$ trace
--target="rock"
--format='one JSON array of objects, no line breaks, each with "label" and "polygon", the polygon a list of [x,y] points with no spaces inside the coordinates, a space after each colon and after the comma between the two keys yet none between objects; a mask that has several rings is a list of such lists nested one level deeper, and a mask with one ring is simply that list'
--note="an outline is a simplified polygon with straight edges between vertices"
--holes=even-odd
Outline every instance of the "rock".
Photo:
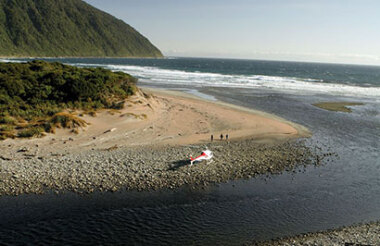
[{"label": "rock", "polygon": [[30,150],[26,147],[23,147],[16,152],[27,152]]},{"label": "rock", "polygon": [[14,160],[12,158],[4,156],[0,156],[0,159],[7,161],[9,161]]},{"label": "rock", "polygon": [[117,128],[114,128],[110,129],[104,132],[104,134],[115,131]]}]

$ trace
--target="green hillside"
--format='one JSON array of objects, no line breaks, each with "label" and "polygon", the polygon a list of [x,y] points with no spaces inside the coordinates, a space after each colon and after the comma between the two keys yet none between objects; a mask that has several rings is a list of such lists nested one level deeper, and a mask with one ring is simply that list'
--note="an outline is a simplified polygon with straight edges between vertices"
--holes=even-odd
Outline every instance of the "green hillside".
[{"label": "green hillside", "polygon": [[95,8],[81,0],[0,0],[0,56],[27,57],[63,57],[67,56],[90,57],[162,57],[161,52],[147,39],[130,26],[122,21],[102,11]]},{"label": "green hillside", "polygon": [[72,110],[75,111],[82,110],[90,113],[97,109],[106,108],[119,109],[124,106],[124,100],[135,93],[137,89],[136,84],[136,79],[130,75],[120,72],[114,72],[101,68],[81,68],[60,64],[62,63],[49,63],[41,61],[34,61],[26,63],[0,63],[0,140],[10,137],[29,137],[40,134],[44,132],[52,132],[56,126],[74,128],[85,125],[85,122],[78,117],[67,112]]}]

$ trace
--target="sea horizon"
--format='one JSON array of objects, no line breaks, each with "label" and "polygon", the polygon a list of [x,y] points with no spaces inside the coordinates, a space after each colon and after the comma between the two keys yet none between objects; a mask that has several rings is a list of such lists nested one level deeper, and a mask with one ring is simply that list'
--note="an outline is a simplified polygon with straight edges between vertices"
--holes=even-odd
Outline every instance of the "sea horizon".
[{"label": "sea horizon", "polygon": [[376,67],[380,67],[380,64],[366,63],[335,62],[321,61],[299,60],[274,59],[247,58],[240,57],[233,57],[201,56],[185,56],[165,55],[162,57],[124,57],[102,56],[61,56],[55,57],[33,56],[27,57],[19,56],[21,57],[15,56],[0,56],[0,61],[3,62],[7,60],[32,59],[68,59],[72,58],[77,59],[148,59],[146,60],[153,59],[179,59],[183,58],[188,59],[198,59],[233,60],[259,61],[268,62],[278,62],[299,63],[322,64],[341,65],[346,66],[344,65],[361,66]]},{"label": "sea horizon", "polygon": [[[99,240],[94,231],[103,230],[106,239],[115,238],[114,243],[123,242],[153,244],[159,240],[168,244],[215,244],[234,245],[335,228],[361,223],[366,223],[380,216],[379,203],[378,154],[380,93],[379,83],[380,69],[372,67],[283,62],[185,58],[171,59],[133,59],[65,58],[61,59],[47,59],[81,67],[100,67],[128,73],[139,78],[138,86],[180,91],[256,110],[264,111],[308,128],[313,135],[309,138],[299,139],[300,142],[322,154],[333,153],[325,158],[321,166],[307,165],[275,175],[266,175],[211,185],[205,188],[150,191],[141,193],[134,191],[123,191],[112,193],[96,193],[84,196],[68,193],[60,195],[23,195],[19,197],[3,197],[0,201],[4,210],[0,230],[0,235],[5,243],[11,232],[7,225],[13,222],[12,231],[20,242],[30,242],[34,237],[48,241],[64,228],[65,235],[57,237],[70,241],[79,237],[85,240]],[[329,111],[313,105],[322,102],[355,102],[357,106],[349,106],[351,113]],[[16,205],[21,201],[35,205],[26,206],[21,213]],[[30,227],[17,222],[29,217]],[[120,148],[118,153],[123,153],[129,149]],[[84,157],[68,154],[75,159]],[[47,207],[51,214],[43,213]],[[9,211],[17,216],[10,218]],[[65,144],[75,144],[75,140]],[[62,208],[56,204],[66,204]],[[103,150],[99,155],[105,155]],[[53,228],[48,231],[44,228]]]}]

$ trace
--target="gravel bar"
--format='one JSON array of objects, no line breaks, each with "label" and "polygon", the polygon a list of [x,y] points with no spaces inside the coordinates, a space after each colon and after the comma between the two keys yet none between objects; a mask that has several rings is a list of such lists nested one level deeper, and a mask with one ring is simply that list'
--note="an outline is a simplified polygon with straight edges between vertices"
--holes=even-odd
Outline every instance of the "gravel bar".
[{"label": "gravel bar", "polygon": [[172,189],[186,185],[192,188],[239,179],[248,179],[256,175],[280,173],[285,170],[293,172],[298,165],[319,165],[324,158],[333,158],[334,153],[316,154],[317,151],[305,146],[300,140],[294,140],[273,144],[258,143],[253,139],[246,139],[231,142],[223,141],[216,141],[212,143],[207,143],[209,149],[214,152],[214,161],[210,163],[203,162],[189,166],[188,155],[196,156],[205,149],[205,145],[170,146],[118,147],[107,150],[103,149],[91,150],[78,154],[69,154],[61,156],[54,156],[42,157],[36,156],[25,159],[14,160],[0,159],[0,195],[16,195],[28,193],[40,194],[52,190],[58,193],[66,191],[71,191],[81,193],[87,193],[95,191],[142,190]]}]

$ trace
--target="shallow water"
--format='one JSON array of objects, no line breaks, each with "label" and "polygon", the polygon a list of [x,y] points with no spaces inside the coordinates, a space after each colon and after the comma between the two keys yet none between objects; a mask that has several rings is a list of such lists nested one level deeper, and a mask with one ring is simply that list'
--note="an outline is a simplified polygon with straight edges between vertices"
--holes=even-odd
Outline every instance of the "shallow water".
[{"label": "shallow water", "polygon": [[[358,96],[354,97],[308,91],[289,92],[272,90],[265,88],[244,89],[234,88],[200,87],[194,92],[194,87],[179,85],[159,84],[160,88],[165,87],[190,92],[209,98],[214,98],[235,104],[274,113],[282,117],[306,126],[313,132],[313,137],[305,141],[308,145],[321,147],[322,151],[336,152],[339,156],[319,167],[310,166],[300,168],[296,171],[273,176],[263,176],[248,180],[241,180],[208,187],[202,190],[189,190],[185,188],[172,191],[99,193],[82,196],[69,193],[61,195],[25,195],[17,197],[0,197],[0,244],[12,243],[27,244],[81,244],[85,245],[100,244],[168,244],[172,245],[207,244],[239,245],[256,240],[263,240],[282,236],[328,229],[350,224],[380,219],[380,150],[380,100],[376,98]],[[314,102],[339,100],[364,102],[365,106],[355,106],[352,113],[331,112],[312,106]],[[157,83],[141,83],[145,86],[155,86]]]},{"label": "shallow water", "polygon": [[282,236],[331,228],[354,223],[380,219],[380,165],[378,140],[380,123],[377,103],[367,102],[366,107],[355,107],[352,114],[324,111],[309,104],[322,98],[318,96],[308,97],[260,92],[235,89],[233,91],[215,88],[205,88],[200,91],[225,101],[268,111],[307,126],[314,132],[313,137],[306,142],[312,146],[316,145],[327,151],[337,152],[339,157],[321,167],[310,166],[290,173],[268,177],[263,176],[255,179],[236,181],[209,187],[205,190],[192,191],[185,188],[174,191],[146,192],[120,192],[79,196],[74,194],[54,195],[26,195],[19,197],[0,197],[0,243],[14,242],[78,244],[106,243],[113,244],[123,243],[134,244],[212,244],[237,245],[254,240],[262,240]]}]

